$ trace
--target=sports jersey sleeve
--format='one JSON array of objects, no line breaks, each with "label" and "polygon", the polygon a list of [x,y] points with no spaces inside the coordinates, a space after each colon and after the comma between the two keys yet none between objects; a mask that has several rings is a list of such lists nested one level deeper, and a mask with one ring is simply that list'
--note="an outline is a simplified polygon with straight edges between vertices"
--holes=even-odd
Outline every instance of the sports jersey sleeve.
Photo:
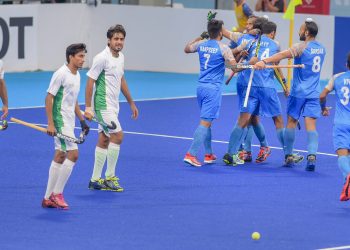
[{"label": "sports jersey sleeve", "polygon": [[237,43],[239,39],[243,36],[243,33],[237,32],[229,32],[230,34],[230,40],[235,42]]},{"label": "sports jersey sleeve", "polygon": [[225,62],[229,62],[233,60],[235,60],[234,55],[233,57],[232,51],[228,46],[224,44],[221,44],[219,45],[222,53],[223,58],[224,56]]},{"label": "sports jersey sleeve", "polygon": [[291,53],[293,57],[293,58],[300,57],[303,53],[303,52],[305,49],[307,45],[305,42],[301,42],[303,43],[298,43],[294,44],[290,49],[289,47],[289,50]]},{"label": "sports jersey sleeve", "polygon": [[345,72],[343,72],[338,74],[337,74],[331,77],[331,78],[328,83],[325,87],[326,89],[330,91],[334,90],[334,82],[336,79],[337,78]]},{"label": "sports jersey sleeve", "polygon": [[87,76],[95,80],[97,80],[99,76],[105,67],[105,63],[106,63],[105,59],[102,57],[97,56],[97,57],[94,58],[93,63],[90,69],[87,73]]},{"label": "sports jersey sleeve", "polygon": [[204,42],[206,40],[202,40],[198,41],[194,43],[193,43],[189,46],[190,52],[196,52],[200,44]]},{"label": "sports jersey sleeve", "polygon": [[56,95],[58,91],[62,85],[64,81],[64,77],[56,72],[55,72],[52,77],[50,83],[49,87],[47,91],[49,93],[53,95],[53,96],[57,96]]},{"label": "sports jersey sleeve", "polygon": [[247,3],[244,3],[242,7],[243,11],[243,13],[246,14],[244,15],[248,17],[252,15],[253,15],[253,11],[252,11]]},{"label": "sports jersey sleeve", "polygon": [[3,63],[0,59],[0,79],[4,79],[4,74]]}]

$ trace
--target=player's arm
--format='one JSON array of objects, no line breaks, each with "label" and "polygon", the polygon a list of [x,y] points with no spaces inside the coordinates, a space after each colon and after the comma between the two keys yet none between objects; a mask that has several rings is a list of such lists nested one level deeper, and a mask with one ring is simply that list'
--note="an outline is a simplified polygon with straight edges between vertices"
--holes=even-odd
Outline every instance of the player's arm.
[{"label": "player's arm", "polygon": [[86,108],[85,109],[84,116],[89,120],[93,119],[94,113],[92,109],[92,103],[93,87],[95,83],[95,80],[90,77],[88,77],[87,84],[86,83],[85,98],[85,104]]},{"label": "player's arm", "polygon": [[54,95],[48,92],[45,100],[45,104],[47,119],[48,121],[47,134],[51,136],[54,136],[55,130],[53,118],[53,112],[52,114],[53,106]]},{"label": "player's arm", "polygon": [[186,44],[185,49],[184,47],[184,52],[187,53],[193,53],[197,51],[198,46],[201,42],[203,40],[202,37],[197,37],[196,39]]},{"label": "player's arm", "polygon": [[264,69],[266,65],[266,64],[273,63],[279,63],[282,59],[289,58],[293,58],[293,54],[292,54],[291,50],[288,49],[273,55],[274,56],[265,59],[256,63],[255,66],[256,69]]},{"label": "player's arm", "polygon": [[126,99],[129,104],[132,111],[132,117],[133,119],[137,119],[139,112],[132,98],[126,81],[124,75],[121,80],[121,90]]},{"label": "player's arm", "polygon": [[328,116],[330,113],[330,107],[327,107],[326,104],[326,98],[329,93],[334,89],[334,77],[332,77],[329,81],[328,83],[323,90],[320,95],[320,103],[322,111],[322,115],[324,116]]},{"label": "player's arm", "polygon": [[3,105],[2,109],[3,115],[2,113],[1,119],[5,119],[7,117],[8,113],[8,98],[6,86],[4,79],[0,79],[0,97],[2,101]]},{"label": "player's arm", "polygon": [[81,127],[82,131],[85,131],[85,135],[87,135],[89,131],[89,127],[86,123],[84,118],[81,112],[80,106],[79,106],[78,102],[76,102],[75,109],[75,113],[77,116],[80,122]]}]

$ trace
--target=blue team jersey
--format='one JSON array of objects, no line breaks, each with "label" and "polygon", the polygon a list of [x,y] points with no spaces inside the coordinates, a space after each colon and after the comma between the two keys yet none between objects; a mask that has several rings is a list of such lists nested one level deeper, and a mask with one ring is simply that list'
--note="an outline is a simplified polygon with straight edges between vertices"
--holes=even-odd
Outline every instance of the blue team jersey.
[{"label": "blue team jersey", "polygon": [[[274,88],[276,87],[274,81],[274,70],[272,69],[266,69],[262,70],[255,70],[252,82],[252,86],[270,88]],[[271,39],[265,35],[262,35],[260,43],[260,47],[257,56],[259,60],[262,60],[272,56],[277,53],[280,52],[280,48],[277,42]],[[248,56],[248,60],[255,56],[256,51],[257,47],[257,43],[254,43],[253,47]],[[251,73],[251,69],[247,69],[245,73],[249,81],[249,77]]]},{"label": "blue team jersey", "polygon": [[307,42],[303,42],[293,45],[290,50],[294,58],[294,64],[304,64],[306,68],[295,68],[293,72],[293,79],[291,91],[290,95],[295,97],[302,98],[318,98],[320,94],[320,75],[322,67],[326,53],[325,47],[316,41],[311,41]]},{"label": "blue team jersey", "polygon": [[[253,35],[249,34],[244,34],[243,36],[238,39],[237,46],[241,45],[244,41],[247,41],[247,45],[245,49],[250,51],[251,51],[253,46],[252,43],[256,43],[257,41],[257,37]],[[247,77],[245,70],[244,70],[238,73],[237,81],[237,84],[241,84],[242,86],[246,86],[248,82],[249,78],[249,74]],[[241,63],[243,63],[247,61],[246,57]]]},{"label": "blue team jersey", "polygon": [[335,75],[331,78],[327,86],[325,87],[330,91],[335,90],[336,97],[336,109],[334,121],[334,124],[345,124],[350,125],[350,106],[349,102],[350,96],[350,71],[346,71],[348,72],[343,72]]},{"label": "blue team jersey", "polygon": [[191,51],[195,51],[198,52],[200,64],[200,72],[198,81],[200,85],[209,86],[207,87],[214,86],[221,86],[223,82],[225,70],[225,61],[229,61],[234,60],[232,52],[228,46],[216,40],[209,40],[204,42],[202,41],[195,43],[191,46]]}]

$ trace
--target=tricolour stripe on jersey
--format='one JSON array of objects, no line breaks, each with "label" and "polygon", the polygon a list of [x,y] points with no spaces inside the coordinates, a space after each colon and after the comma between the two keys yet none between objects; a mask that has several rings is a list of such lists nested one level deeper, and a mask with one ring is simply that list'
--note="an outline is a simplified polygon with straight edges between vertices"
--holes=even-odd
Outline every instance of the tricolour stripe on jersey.
[{"label": "tricolour stripe on jersey", "polygon": [[107,109],[106,96],[106,86],[105,71],[103,70],[100,74],[98,78],[95,83],[96,86],[94,100],[94,106],[95,110],[105,110]]}]

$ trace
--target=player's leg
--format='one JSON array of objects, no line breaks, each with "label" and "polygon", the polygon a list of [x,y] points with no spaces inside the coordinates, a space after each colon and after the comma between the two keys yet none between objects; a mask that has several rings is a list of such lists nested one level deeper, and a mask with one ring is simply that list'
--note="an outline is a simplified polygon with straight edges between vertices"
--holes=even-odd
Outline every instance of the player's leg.
[{"label": "player's leg", "polygon": [[205,154],[204,163],[209,164],[213,163],[215,162],[217,158],[215,154],[213,154],[212,145],[212,132],[211,125],[208,129],[206,139],[205,137],[204,144]]},{"label": "player's leg", "polygon": [[211,135],[207,135],[210,133],[212,121],[218,117],[221,104],[221,89],[215,89],[204,87],[197,87],[197,98],[198,104],[200,108],[200,122],[194,133],[193,140],[191,145],[184,158],[184,162],[196,167],[202,166],[202,163],[198,160],[197,155],[200,148],[203,144],[208,152],[212,151],[211,146]]},{"label": "player's leg", "polygon": [[292,167],[294,164],[293,151],[295,139],[295,130],[298,123],[298,120],[305,104],[305,99],[303,98],[298,98],[291,96],[288,97],[287,106],[287,125],[285,129],[284,134],[285,156],[285,166],[288,167]]},{"label": "player's leg", "polygon": [[[57,208],[57,207],[56,203],[50,200],[50,197],[56,184],[58,178],[62,167],[62,163],[64,162],[65,158],[65,151],[55,150],[54,158],[50,165],[49,172],[48,180],[45,194],[44,198],[42,202],[42,207],[47,208]],[[57,139],[59,142],[59,138],[55,138],[55,145]],[[61,144],[60,142],[58,143]]]},{"label": "player's leg", "polygon": [[302,114],[305,118],[305,124],[307,132],[307,138],[308,142],[307,149],[308,150],[307,163],[305,170],[308,171],[313,171],[315,170],[316,162],[316,155],[318,148],[318,133],[316,129],[316,124],[317,118],[321,116],[321,108],[319,102],[319,98],[314,98],[310,99],[306,99],[305,107],[304,108]]},{"label": "player's leg", "polygon": [[252,139],[254,132],[253,128],[251,124],[250,123],[247,127],[247,132],[242,144],[241,145],[239,151],[239,157],[246,162],[251,162],[252,160]]},{"label": "player's leg", "polygon": [[338,156],[338,166],[342,174],[344,182],[344,184],[340,197],[340,201],[345,201],[350,200],[350,161],[349,157],[350,141],[350,126],[344,125],[345,124],[337,125],[339,124],[334,124],[333,131],[333,139],[334,149],[335,149]]},{"label": "player's leg", "polygon": [[266,138],[265,131],[264,127],[260,121],[259,116],[256,115],[252,116],[252,125],[255,133],[257,137],[260,142],[260,148],[259,153],[256,159],[256,163],[260,163],[266,160],[269,155],[271,154],[271,150],[269,146],[268,145]]},{"label": "player's leg", "polygon": [[[107,167],[105,175],[106,179],[105,180],[105,184],[109,190],[117,192],[121,192],[124,190],[119,183],[119,179],[116,174],[116,168],[119,156],[120,148],[120,146],[123,140],[124,135],[122,131],[118,131],[120,132],[110,134],[110,140],[107,151]],[[119,125],[119,120],[118,123]]]}]

